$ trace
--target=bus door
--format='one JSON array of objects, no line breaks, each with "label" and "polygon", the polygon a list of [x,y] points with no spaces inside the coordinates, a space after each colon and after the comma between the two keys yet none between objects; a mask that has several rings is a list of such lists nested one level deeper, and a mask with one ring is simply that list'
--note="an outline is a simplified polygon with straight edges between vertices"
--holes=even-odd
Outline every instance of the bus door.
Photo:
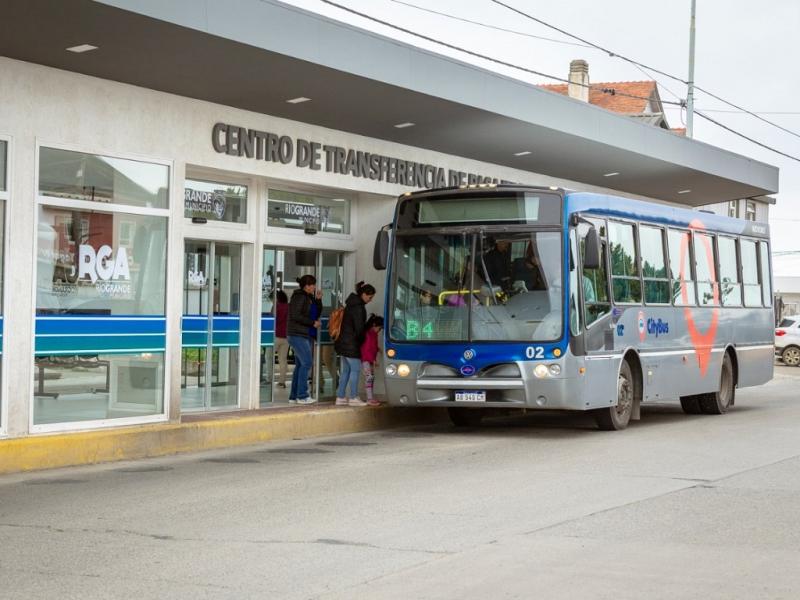
[{"label": "bus door", "polygon": [[[580,294],[583,331],[581,335],[583,353],[585,354],[585,395],[587,408],[597,408],[606,407],[617,398],[616,382],[619,357],[614,353],[614,324],[612,320],[612,307],[609,291],[608,264],[608,244],[606,234],[606,225],[604,220],[592,219],[579,223],[577,228],[580,252]],[[592,245],[592,235],[599,237],[599,260],[597,265],[587,269],[587,244]],[[590,235],[592,228],[596,232]]]}]

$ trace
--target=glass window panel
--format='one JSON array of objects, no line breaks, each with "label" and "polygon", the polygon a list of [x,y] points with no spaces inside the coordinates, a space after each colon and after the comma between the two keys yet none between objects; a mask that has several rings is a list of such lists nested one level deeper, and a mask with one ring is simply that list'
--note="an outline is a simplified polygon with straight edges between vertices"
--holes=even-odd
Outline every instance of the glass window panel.
[{"label": "glass window panel", "polygon": [[642,257],[642,262],[643,276],[649,278],[667,278],[666,264],[664,255],[663,234],[663,229],[644,226],[640,226],[640,245]]},{"label": "glass window panel", "polygon": [[633,225],[615,222],[611,221],[609,225],[609,238],[611,254],[612,283],[615,302],[626,303],[641,303],[641,285],[637,260]]},{"label": "glass window panel", "polygon": [[[611,308],[608,290],[607,277],[607,243],[601,243],[600,267],[596,269],[583,268],[582,281],[585,324],[589,326],[603,316],[610,313]],[[580,246],[582,261],[585,256],[585,239],[589,229],[588,225],[582,223],[579,227]],[[602,237],[605,232],[605,222],[595,222],[595,227]]]},{"label": "glass window panel", "polygon": [[649,304],[670,304],[670,285],[668,280],[651,280],[647,279],[644,281],[645,291],[645,302]]},{"label": "glass window panel", "polygon": [[714,237],[707,234],[695,233],[695,243],[694,247],[698,296],[701,305],[715,305],[719,303],[719,297],[714,262]]},{"label": "glass window panel", "polygon": [[40,150],[39,181],[39,194],[52,197],[153,208],[168,208],[169,184],[169,168],[164,165],[43,147]]},{"label": "glass window panel", "polygon": [[691,252],[690,233],[686,231],[674,230],[670,229],[668,234],[670,265],[670,271],[673,282],[673,289],[672,294],[675,305],[682,306],[695,304],[695,286],[693,279],[691,265]]},{"label": "glass window panel", "polygon": [[736,240],[721,236],[718,239],[719,270],[721,301],[724,306],[741,306],[742,302],[742,287],[739,281]]},{"label": "glass window panel", "polygon": [[579,335],[582,329],[579,306],[579,277],[577,261],[578,254],[576,237],[576,233],[573,228],[570,232],[569,265],[569,274],[570,278],[569,283],[570,287],[569,308],[570,329],[571,335]]},{"label": "glass window panel", "polygon": [[247,186],[242,185],[187,179],[185,183],[184,196],[184,216],[188,218],[199,217],[214,221],[245,223],[247,219]]},{"label": "glass window panel", "polygon": [[7,190],[6,174],[7,170],[6,163],[7,165],[7,142],[0,139],[0,191],[4,191]]},{"label": "glass window panel", "polygon": [[453,235],[425,235],[421,236],[398,236],[396,244],[397,268],[395,272],[395,291],[390,319],[390,331],[392,339],[403,341],[427,340],[436,341],[459,341],[468,339],[468,302],[478,300],[473,298],[475,290],[470,290],[471,283],[470,262],[471,236]]},{"label": "glass window panel", "polygon": [[58,313],[118,315],[164,314],[165,296],[167,218],[140,215],[73,210],[48,206],[39,206],[37,261],[37,313]]},{"label": "glass window panel", "polygon": [[611,246],[612,272],[612,276],[620,276],[639,277],[638,269],[636,261],[636,255],[633,225],[614,222],[609,222],[609,238]]},{"label": "glass window panel", "polygon": [[758,272],[758,263],[756,246],[756,242],[742,239],[740,243],[742,267],[742,276],[744,287],[744,304],[749,307],[760,306],[762,302],[762,295]]},{"label": "glass window panel", "polygon": [[562,335],[563,296],[562,291],[562,238],[559,232],[528,232],[498,237],[497,242],[506,242],[510,248],[511,268],[511,285],[505,291],[498,285],[490,287],[488,269],[480,258],[495,250],[495,245],[483,243],[478,235],[478,251],[473,288],[476,292],[472,308],[472,340],[496,340],[549,341],[559,339]]},{"label": "glass window panel", "polygon": [[764,306],[772,306],[771,278],[770,269],[769,246],[767,242],[759,242],[760,250],[760,257],[763,295],[763,302]]},{"label": "glass window panel", "polygon": [[42,424],[152,415],[163,413],[164,373],[164,332],[167,218],[39,206],[37,253],[35,392],[34,423]]},{"label": "glass window panel", "polygon": [[278,227],[303,230],[312,229],[322,232],[350,234],[350,200],[346,198],[333,198],[314,195],[277,190],[269,190],[268,213],[268,225],[272,227]]}]

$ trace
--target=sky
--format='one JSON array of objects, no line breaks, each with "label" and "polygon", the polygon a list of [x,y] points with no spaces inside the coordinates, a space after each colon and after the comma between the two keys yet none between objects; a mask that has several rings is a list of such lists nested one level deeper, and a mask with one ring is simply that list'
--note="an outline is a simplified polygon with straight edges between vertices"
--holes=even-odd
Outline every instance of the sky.
[{"label": "sky", "polygon": [[[755,112],[795,114],[761,114],[764,118],[796,133],[796,137],[742,113],[708,112],[711,117],[748,136],[800,159],[800,82],[797,41],[800,25],[800,0],[697,0],[695,72],[696,84],[733,103]],[[633,65],[592,48],[586,48],[562,34],[512,12],[489,0],[335,0],[337,3],[431,37],[534,70],[566,78],[571,60],[581,58],[589,63],[590,82],[639,81],[657,79],[662,100],[686,98],[686,85],[660,75],[644,73]],[[512,6],[582,38],[686,81],[688,74],[690,0],[673,0],[649,5],[638,0],[502,0]],[[781,168],[777,205],[769,208],[774,253],[800,252],[800,163],[759,147],[695,116],[694,138]],[[318,0],[281,0],[286,3],[532,83],[558,83],[451,50],[348,13]],[[698,111],[736,110],[698,91],[694,101]],[[414,8],[408,4],[483,24],[521,32],[528,35],[499,31]],[[670,127],[684,127],[681,108],[666,109]]]}]

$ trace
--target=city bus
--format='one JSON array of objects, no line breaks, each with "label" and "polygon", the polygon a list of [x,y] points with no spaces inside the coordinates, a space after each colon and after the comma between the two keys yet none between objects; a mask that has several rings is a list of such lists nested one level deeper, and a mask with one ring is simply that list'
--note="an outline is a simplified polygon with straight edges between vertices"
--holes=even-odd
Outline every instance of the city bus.
[{"label": "city bus", "polygon": [[688,414],[723,414],[733,407],[737,388],[763,384],[773,378],[773,317],[768,225],[654,202],[552,188],[485,184],[407,193],[399,198],[392,223],[377,233],[373,261],[375,268],[388,271],[384,337],[386,397],[391,406],[446,407],[455,426],[476,426],[485,415],[503,409],[589,411],[601,430],[621,430],[640,417],[641,403],[677,399]]}]

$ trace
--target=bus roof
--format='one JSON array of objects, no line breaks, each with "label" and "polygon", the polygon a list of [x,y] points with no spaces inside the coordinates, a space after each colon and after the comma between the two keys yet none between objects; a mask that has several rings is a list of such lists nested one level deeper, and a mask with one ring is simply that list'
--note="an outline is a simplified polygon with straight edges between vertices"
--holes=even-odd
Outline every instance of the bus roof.
[{"label": "bus roof", "polygon": [[651,222],[656,224],[686,228],[699,223],[709,231],[765,238],[769,238],[769,225],[746,220],[649,201],[643,201],[603,194],[583,192],[565,192],[567,214],[580,213],[590,213],[598,215]]}]

